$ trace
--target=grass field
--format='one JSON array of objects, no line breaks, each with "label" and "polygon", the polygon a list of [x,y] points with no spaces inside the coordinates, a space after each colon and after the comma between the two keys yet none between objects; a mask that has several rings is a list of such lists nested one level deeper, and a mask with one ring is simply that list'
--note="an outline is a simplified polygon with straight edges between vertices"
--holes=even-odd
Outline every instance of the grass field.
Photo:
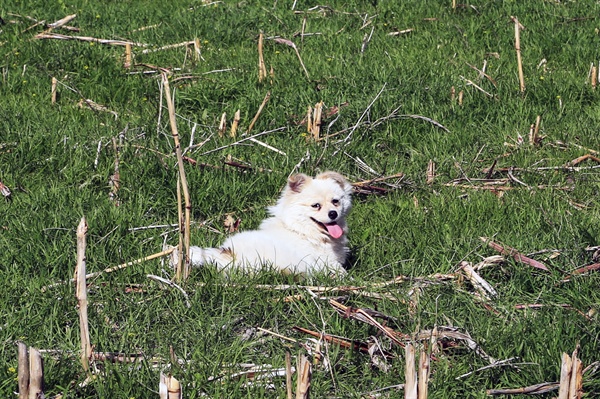
[{"label": "grass field", "polygon": [[[0,181],[6,188],[0,203],[0,396],[9,398],[17,391],[17,341],[44,350],[46,398],[158,398],[159,372],[170,373],[182,382],[185,398],[235,398],[286,397],[285,377],[261,378],[235,377],[251,364],[282,369],[288,350],[294,360],[316,344],[294,326],[379,346],[390,354],[388,359],[322,343],[322,361],[313,367],[310,390],[313,398],[402,397],[406,363],[404,350],[374,327],[337,313],[326,299],[333,298],[353,308],[374,309],[390,317],[382,322],[431,354],[429,398],[484,398],[488,389],[518,388],[560,380],[562,353],[577,350],[584,367],[583,397],[600,397],[600,322],[600,276],[596,270],[569,276],[579,268],[600,263],[600,88],[594,88],[590,70],[600,62],[600,3],[592,1],[473,2],[452,7],[452,1],[371,1],[285,2],[123,1],[0,1]],[[305,281],[270,273],[226,279],[210,268],[195,270],[181,286],[190,298],[147,277],[149,273],[171,279],[174,272],[161,260],[147,261],[88,281],[90,336],[95,351],[143,355],[140,363],[96,362],[95,379],[87,381],[78,356],[80,346],[77,304],[73,284],[42,288],[74,276],[76,246],[75,228],[84,215],[88,223],[87,268],[91,273],[160,252],[165,244],[177,244],[177,163],[159,68],[169,71],[184,154],[199,164],[185,163],[192,198],[192,244],[213,247],[226,237],[225,216],[241,219],[241,230],[257,227],[291,172],[340,171],[354,183],[382,177],[373,190],[356,194],[349,224],[354,262],[346,279]],[[498,293],[487,300],[465,275],[461,261],[475,265],[498,252],[479,239],[485,236],[547,265],[547,272],[511,258],[477,271]],[[125,69],[125,46],[90,41],[35,38],[43,33],[133,42],[133,66]],[[312,139],[303,120],[309,106],[324,102],[321,140]],[[438,351],[418,334],[434,330],[468,334],[480,349],[474,350],[465,339],[440,338]],[[513,16],[518,18],[525,91],[520,91]],[[262,31],[267,77],[259,83],[257,46]],[[308,286],[361,286],[363,291],[322,293]],[[63,27],[47,32],[50,24],[72,14],[78,15]],[[236,138],[228,136],[237,109],[241,117]],[[268,91],[269,99],[249,132],[252,121]],[[57,103],[51,101],[52,77],[57,79]],[[222,113],[228,122],[224,136],[218,134]],[[161,47],[196,40],[200,44],[168,48]],[[265,132],[256,138],[272,148],[244,139]],[[286,291],[265,285],[292,284]],[[485,369],[494,360],[512,362]],[[537,139],[530,136],[538,116]],[[118,185],[111,184],[118,163]],[[556,390],[540,397],[556,397]]]}]

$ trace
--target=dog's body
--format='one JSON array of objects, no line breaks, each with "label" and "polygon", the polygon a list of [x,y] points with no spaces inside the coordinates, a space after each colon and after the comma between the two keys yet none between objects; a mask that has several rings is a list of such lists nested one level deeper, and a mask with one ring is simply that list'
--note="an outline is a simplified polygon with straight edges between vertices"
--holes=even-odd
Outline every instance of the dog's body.
[{"label": "dog's body", "polygon": [[226,273],[231,269],[238,269],[242,271],[255,272],[264,267],[271,267],[284,273],[299,273],[307,275],[324,272],[338,277],[345,274],[344,266],[348,254],[346,217],[351,207],[351,186],[343,176],[335,172],[324,172],[313,178],[303,174],[297,174],[290,177],[276,205],[269,208],[270,217],[263,221],[257,230],[238,233],[230,237],[218,248],[190,247],[190,262],[196,266],[209,263],[215,264]]}]

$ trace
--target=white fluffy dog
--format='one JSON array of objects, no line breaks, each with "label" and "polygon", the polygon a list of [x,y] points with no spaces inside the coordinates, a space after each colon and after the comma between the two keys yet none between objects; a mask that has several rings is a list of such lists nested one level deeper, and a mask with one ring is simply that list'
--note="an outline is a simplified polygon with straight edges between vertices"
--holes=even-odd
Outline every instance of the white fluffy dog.
[{"label": "white fluffy dog", "polygon": [[346,217],[351,208],[351,196],[352,188],[349,182],[339,173],[329,171],[320,174],[313,178],[304,174],[296,174],[290,177],[277,203],[268,209],[271,216],[262,222],[257,230],[237,233],[230,237],[218,248],[190,247],[191,265],[215,264],[226,273],[232,269],[250,272],[255,272],[264,267],[278,270],[284,273],[300,273],[306,275],[317,273],[326,273],[338,277],[342,276],[346,273],[343,267],[348,254]]}]

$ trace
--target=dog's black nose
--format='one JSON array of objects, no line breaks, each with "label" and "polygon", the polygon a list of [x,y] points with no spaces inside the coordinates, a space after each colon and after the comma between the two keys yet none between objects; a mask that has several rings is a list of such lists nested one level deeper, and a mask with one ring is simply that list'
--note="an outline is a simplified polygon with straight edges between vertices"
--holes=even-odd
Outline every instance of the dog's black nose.
[{"label": "dog's black nose", "polygon": [[338,213],[334,210],[330,211],[329,210],[328,216],[331,220],[335,220],[338,216]]}]

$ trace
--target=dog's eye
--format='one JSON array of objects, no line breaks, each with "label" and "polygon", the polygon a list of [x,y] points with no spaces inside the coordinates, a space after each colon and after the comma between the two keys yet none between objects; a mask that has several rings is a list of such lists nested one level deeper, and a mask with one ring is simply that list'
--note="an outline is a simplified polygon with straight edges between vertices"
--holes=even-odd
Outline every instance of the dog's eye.
[{"label": "dog's eye", "polygon": [[311,206],[316,209],[319,210],[321,209],[321,204],[317,203],[313,204]]},{"label": "dog's eye", "polygon": [[337,199],[333,199],[332,202],[332,204],[336,206],[339,205],[340,201]]}]

